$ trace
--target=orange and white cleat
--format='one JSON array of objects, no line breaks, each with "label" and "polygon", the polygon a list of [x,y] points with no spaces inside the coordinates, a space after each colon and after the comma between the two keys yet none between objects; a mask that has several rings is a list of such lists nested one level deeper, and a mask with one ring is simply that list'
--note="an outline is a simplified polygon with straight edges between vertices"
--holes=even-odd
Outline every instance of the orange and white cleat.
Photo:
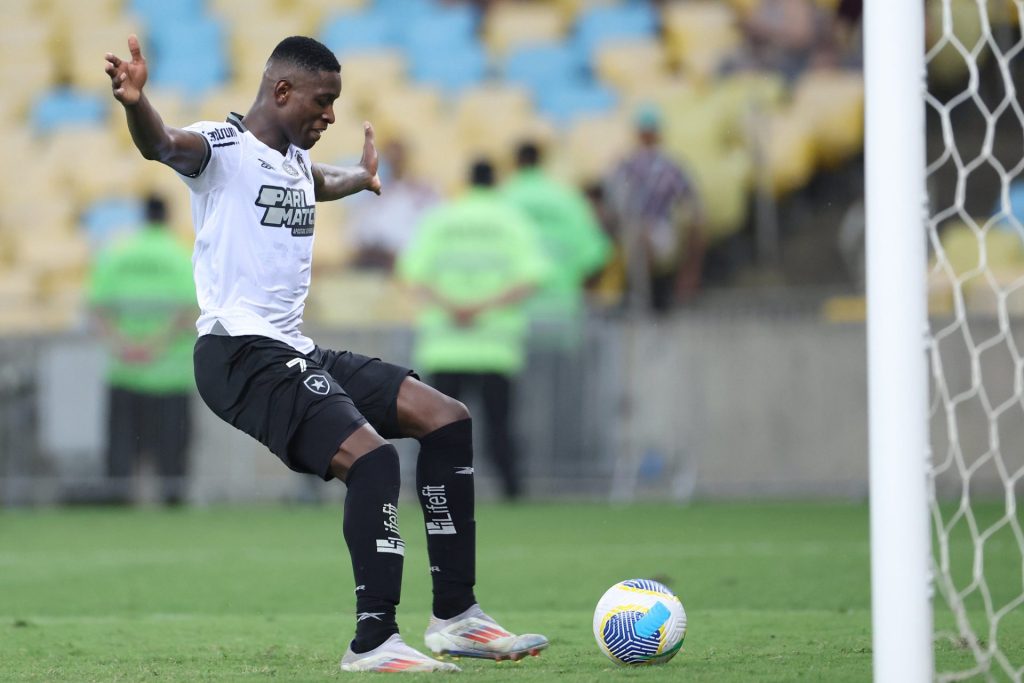
[{"label": "orange and white cleat", "polygon": [[528,656],[536,656],[549,645],[549,641],[545,636],[537,634],[514,635],[506,630],[474,604],[469,609],[453,618],[444,620],[432,616],[425,634],[425,645],[435,656],[446,655],[457,657],[485,658],[499,661],[506,660],[518,660]]},{"label": "orange and white cleat", "polygon": [[453,664],[439,661],[422,654],[404,643],[399,634],[394,634],[378,647],[365,653],[355,653],[349,648],[339,663],[341,670],[348,672],[411,673],[436,671],[457,672],[461,670]]}]

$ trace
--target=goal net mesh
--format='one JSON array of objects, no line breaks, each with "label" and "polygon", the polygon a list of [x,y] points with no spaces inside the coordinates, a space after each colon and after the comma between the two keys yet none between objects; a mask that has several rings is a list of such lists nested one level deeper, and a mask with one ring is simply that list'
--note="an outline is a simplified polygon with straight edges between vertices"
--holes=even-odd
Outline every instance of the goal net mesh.
[{"label": "goal net mesh", "polygon": [[1022,680],[1024,674],[1024,533],[1016,495],[1024,490],[1024,116],[1019,93],[1024,80],[1023,0],[930,0],[926,3],[928,240],[930,249],[928,350],[931,373],[930,420],[932,454],[930,475],[935,599],[935,666],[937,680]]}]

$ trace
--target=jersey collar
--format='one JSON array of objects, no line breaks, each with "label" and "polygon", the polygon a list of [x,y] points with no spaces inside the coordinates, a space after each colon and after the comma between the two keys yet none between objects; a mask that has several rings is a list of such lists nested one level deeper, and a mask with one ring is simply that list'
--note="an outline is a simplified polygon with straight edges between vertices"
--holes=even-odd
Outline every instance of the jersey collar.
[{"label": "jersey collar", "polygon": [[234,112],[230,112],[226,119],[227,122],[233,125],[241,132],[247,132],[247,128],[242,121],[244,115]]}]

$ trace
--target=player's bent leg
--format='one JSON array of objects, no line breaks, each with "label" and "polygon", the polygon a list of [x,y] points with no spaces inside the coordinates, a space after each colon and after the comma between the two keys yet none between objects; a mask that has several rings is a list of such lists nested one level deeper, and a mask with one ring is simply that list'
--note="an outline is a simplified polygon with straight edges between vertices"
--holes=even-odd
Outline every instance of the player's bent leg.
[{"label": "player's bent leg", "polygon": [[461,671],[453,664],[439,661],[426,656],[405,644],[398,634],[394,634],[378,647],[364,653],[356,653],[350,647],[340,662],[340,669],[348,672],[411,673],[437,671]]},{"label": "player's bent leg", "polygon": [[464,612],[449,619],[442,619],[432,616],[424,638],[427,648],[437,656],[444,655],[459,657],[484,658],[498,661],[505,660],[518,660],[528,656],[535,656],[548,647],[549,641],[544,635],[528,634],[517,635],[502,627],[475,603]]},{"label": "player's bent leg", "polygon": [[345,481],[348,488],[344,506],[343,534],[350,553],[355,581],[357,621],[355,637],[349,648],[351,652],[365,654],[377,648],[398,632],[395,614],[400,597],[404,552],[404,543],[399,532],[397,508],[400,484],[399,460],[395,447],[381,438],[372,428],[364,424],[344,441],[331,462],[332,474]]}]

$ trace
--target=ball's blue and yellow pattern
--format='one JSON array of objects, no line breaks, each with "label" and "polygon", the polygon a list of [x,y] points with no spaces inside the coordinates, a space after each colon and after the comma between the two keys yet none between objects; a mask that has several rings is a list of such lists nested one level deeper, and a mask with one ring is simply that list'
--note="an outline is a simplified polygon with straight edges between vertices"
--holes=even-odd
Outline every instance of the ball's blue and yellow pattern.
[{"label": "ball's blue and yellow pattern", "polygon": [[595,610],[593,625],[595,637],[600,648],[610,659],[621,664],[655,664],[667,662],[681,649],[686,629],[686,615],[680,600],[665,585],[648,579],[631,579],[615,584],[604,593]]}]

